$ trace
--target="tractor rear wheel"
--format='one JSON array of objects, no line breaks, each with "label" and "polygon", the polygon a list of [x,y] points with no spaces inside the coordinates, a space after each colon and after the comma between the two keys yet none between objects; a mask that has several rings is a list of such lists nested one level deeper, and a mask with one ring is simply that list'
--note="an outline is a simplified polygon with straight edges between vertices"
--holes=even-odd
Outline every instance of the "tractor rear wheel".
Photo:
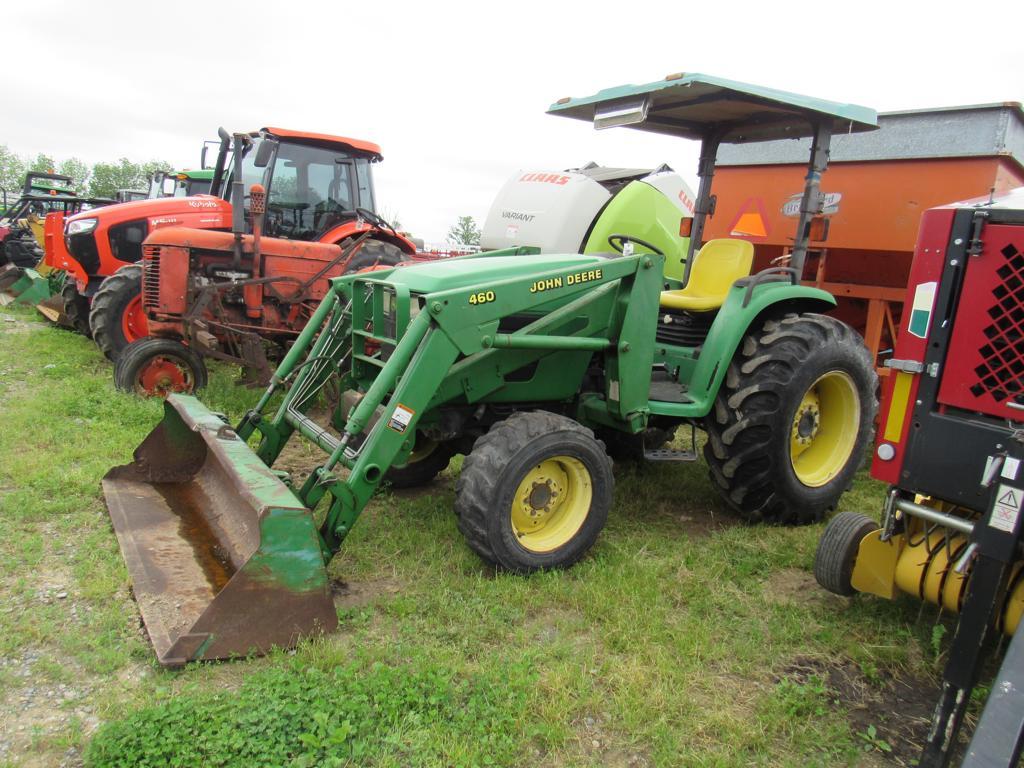
[{"label": "tractor rear wheel", "polygon": [[405,259],[407,254],[395,245],[381,240],[369,239],[363,243],[359,249],[346,266],[345,273],[353,273],[375,267],[394,266]]},{"label": "tractor rear wheel", "polygon": [[819,542],[815,555],[814,568],[815,578],[821,586],[833,593],[844,596],[851,596],[856,592],[851,583],[853,569],[861,542],[866,535],[880,528],[876,521],[860,513],[848,512],[840,512],[828,523]]},{"label": "tractor rear wheel", "polygon": [[164,397],[172,393],[190,394],[206,386],[208,379],[208,372],[202,358],[179,341],[156,337],[147,337],[128,344],[116,361],[114,373],[115,385],[119,390],[134,393],[143,397]]},{"label": "tractor rear wheel", "polygon": [[89,299],[78,292],[76,282],[68,276],[65,280],[61,293],[66,320],[71,329],[91,339],[91,332],[88,321],[90,308]]},{"label": "tractor rear wheel", "polygon": [[440,442],[432,440],[421,434],[417,434],[416,443],[405,464],[401,466],[391,466],[385,477],[394,488],[409,488],[423,486],[430,482],[447,467],[456,452],[457,444],[451,441]]},{"label": "tractor rear wheel", "polygon": [[572,419],[545,411],[517,413],[491,427],[487,434],[479,438],[466,458],[456,486],[455,508],[459,527],[470,547],[485,560],[507,570],[520,573],[571,566],[591,548],[605,524],[612,499],[614,481],[611,462],[603,446],[590,431]]},{"label": "tractor rear wheel", "polygon": [[821,519],[847,489],[861,463],[872,432],[876,408],[877,379],[871,357],[856,331],[831,317],[809,313],[768,320],[745,337],[732,360],[705,425],[708,438],[704,451],[712,478],[729,506],[748,521],[803,525]]},{"label": "tractor rear wheel", "polygon": [[125,265],[104,280],[93,299],[89,322],[94,340],[108,359],[115,361],[128,345],[148,335],[148,325],[141,300],[142,265]]}]

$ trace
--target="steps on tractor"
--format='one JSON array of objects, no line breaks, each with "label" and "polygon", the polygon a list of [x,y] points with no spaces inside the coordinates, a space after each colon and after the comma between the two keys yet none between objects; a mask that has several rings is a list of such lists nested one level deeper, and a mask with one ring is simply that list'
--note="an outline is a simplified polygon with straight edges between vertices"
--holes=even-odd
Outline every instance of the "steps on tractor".
[{"label": "steps on tractor", "polygon": [[697,455],[695,451],[691,450],[682,450],[661,448],[661,449],[644,450],[644,460],[654,462],[692,462],[697,460]]}]

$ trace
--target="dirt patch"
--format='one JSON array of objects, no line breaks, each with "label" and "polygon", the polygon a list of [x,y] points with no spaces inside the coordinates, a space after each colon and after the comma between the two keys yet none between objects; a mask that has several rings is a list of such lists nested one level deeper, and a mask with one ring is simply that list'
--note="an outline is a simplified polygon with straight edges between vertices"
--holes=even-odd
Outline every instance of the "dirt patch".
[{"label": "dirt patch", "polygon": [[691,537],[700,538],[737,526],[741,523],[738,518],[711,509],[703,510],[689,510],[685,513],[679,514],[678,505],[674,504],[663,503],[658,505],[658,512],[677,519],[685,532]]},{"label": "dirt patch", "polygon": [[605,719],[599,714],[587,714],[572,723],[579,742],[580,752],[588,757],[591,764],[604,766],[608,768],[646,768],[653,764],[648,756],[635,747],[627,749],[616,745],[616,737],[605,726]]},{"label": "dirt patch", "polygon": [[[53,650],[25,649],[21,654],[0,660],[0,670],[20,683],[9,689],[0,712],[0,762],[13,761],[27,768],[38,766],[81,766],[82,758],[77,748],[67,745],[76,731],[88,738],[101,723],[92,700],[96,690],[106,682],[79,670],[72,683],[58,683],[46,680],[34,669],[37,663],[53,655]],[[148,667],[140,662],[121,669],[117,677],[120,688],[127,689],[136,686],[148,672]]]},{"label": "dirt patch", "polygon": [[363,606],[371,603],[380,597],[389,597],[402,592],[405,588],[405,584],[396,578],[379,578],[359,582],[337,580],[332,582],[332,590],[335,606],[340,609],[349,609]]},{"label": "dirt patch", "polygon": [[327,458],[326,454],[316,445],[300,435],[296,434],[287,442],[273,466],[274,470],[283,470],[290,474],[297,488],[315,468],[321,466]]},{"label": "dirt patch", "polygon": [[[893,748],[891,753],[876,751],[865,755],[863,765],[914,766],[920,755],[930,725],[933,709],[940,692],[939,684],[933,680],[905,675],[900,676],[888,675],[876,680],[868,679],[857,665],[850,660],[833,661],[810,657],[797,657],[784,670],[778,680],[787,679],[803,684],[815,676],[826,684],[831,699],[847,710],[851,730],[855,735],[866,734],[872,725],[876,730],[875,739],[887,742]],[[960,732],[961,748],[966,745],[969,735],[967,727]]]},{"label": "dirt patch", "polygon": [[793,568],[785,568],[773,573],[764,583],[764,592],[767,602],[778,605],[801,605],[825,608],[829,610],[839,610],[845,606],[845,599],[826,591],[818,585],[812,573],[805,570]]}]

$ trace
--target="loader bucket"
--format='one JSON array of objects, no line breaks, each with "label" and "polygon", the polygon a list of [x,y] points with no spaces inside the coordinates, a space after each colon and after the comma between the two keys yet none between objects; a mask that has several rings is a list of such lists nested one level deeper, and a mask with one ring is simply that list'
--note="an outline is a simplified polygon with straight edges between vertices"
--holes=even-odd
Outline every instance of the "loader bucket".
[{"label": "loader bucket", "polygon": [[0,305],[15,303],[31,305],[37,304],[50,297],[51,293],[49,281],[33,269],[21,268],[10,264],[0,269]]},{"label": "loader bucket", "polygon": [[161,664],[176,667],[193,660],[217,659],[268,651],[272,646],[291,647],[303,636],[335,629],[337,621],[319,538],[312,514],[230,427],[193,397],[172,395],[165,401],[165,417],[136,450],[133,463],[111,469],[102,481],[105,499],[147,631]]}]

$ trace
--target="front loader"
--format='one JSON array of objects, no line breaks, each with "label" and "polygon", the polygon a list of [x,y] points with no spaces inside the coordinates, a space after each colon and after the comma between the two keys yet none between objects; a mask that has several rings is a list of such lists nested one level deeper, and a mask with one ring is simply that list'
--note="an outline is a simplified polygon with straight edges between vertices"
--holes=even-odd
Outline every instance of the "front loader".
[{"label": "front loader", "polygon": [[[613,496],[612,464],[596,431],[638,436],[654,423],[706,429],[709,469],[727,504],[750,521],[797,523],[820,519],[852,480],[872,428],[876,380],[870,357],[855,332],[824,314],[835,302],[826,292],[798,284],[811,219],[821,206],[817,185],[831,132],[873,129],[875,112],[694,74],[556,103],[551,110],[604,125],[616,123],[703,140],[702,180],[689,252],[679,278],[666,276],[665,257],[655,246],[612,232],[607,253],[543,254],[519,247],[332,279],[327,294],[283,359],[259,402],[233,427],[190,395],[168,396],[164,419],[136,451],[133,463],[111,470],[103,481],[104,493],[147,628],[161,663],[171,665],[267,650],[337,625],[326,568],[382,481],[423,466],[420,482],[444,468],[430,457],[467,453],[456,488],[457,525],[471,548],[489,564],[517,573],[568,567],[587,554],[606,522]],[[717,142],[771,139],[782,136],[814,136],[812,158],[792,267],[749,275],[750,249],[735,241],[714,241],[697,248],[704,219],[711,207],[710,179]],[[324,462],[302,478],[272,469],[289,439],[307,439],[325,452]],[[695,460],[692,451],[650,451],[650,460]]]}]

